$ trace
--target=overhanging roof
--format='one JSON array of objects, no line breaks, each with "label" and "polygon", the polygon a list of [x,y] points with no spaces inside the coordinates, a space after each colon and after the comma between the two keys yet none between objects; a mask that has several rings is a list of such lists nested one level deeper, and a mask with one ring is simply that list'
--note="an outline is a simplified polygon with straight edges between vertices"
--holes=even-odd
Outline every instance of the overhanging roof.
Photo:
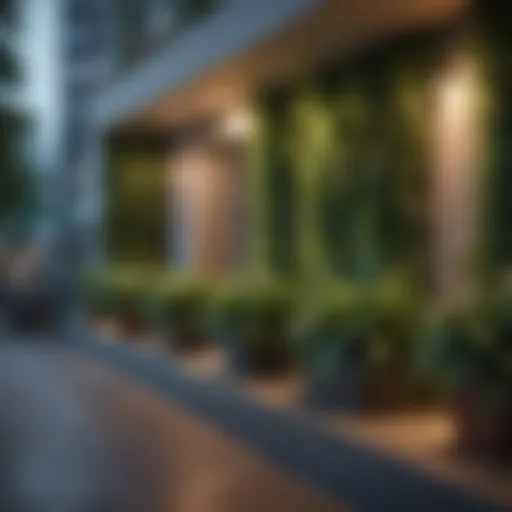
[{"label": "overhanging roof", "polygon": [[458,18],[466,10],[466,0],[236,0],[228,3],[226,9],[191,30],[159,55],[137,69],[124,80],[106,90],[96,104],[97,119],[104,126],[166,127],[185,119],[216,113],[241,103],[258,88],[273,82],[302,73],[335,55],[347,55],[361,47],[400,32]]},{"label": "overhanging roof", "polygon": [[103,125],[114,125],[139,114],[143,110],[156,104],[163,98],[188,85],[202,75],[241,53],[295,18],[308,12],[321,0],[231,0],[224,3],[222,9],[189,29],[176,40],[171,41],[168,46],[140,65],[117,83],[107,88],[99,98],[95,106],[96,119]]}]

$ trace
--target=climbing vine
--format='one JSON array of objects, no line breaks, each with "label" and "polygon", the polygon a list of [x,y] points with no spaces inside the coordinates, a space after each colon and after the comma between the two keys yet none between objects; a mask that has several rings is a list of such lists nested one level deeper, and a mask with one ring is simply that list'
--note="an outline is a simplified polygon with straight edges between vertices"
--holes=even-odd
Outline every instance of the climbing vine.
[{"label": "climbing vine", "polygon": [[131,263],[163,264],[166,260],[167,248],[167,238],[166,233],[167,225],[166,210],[165,178],[166,170],[164,153],[153,148],[122,145],[112,145],[109,149],[107,176],[108,196],[106,221],[108,254],[109,259],[114,262]]},{"label": "climbing vine", "polygon": [[271,213],[266,219],[268,229],[269,265],[279,270],[283,268],[275,257],[285,247],[291,262],[289,251],[294,247],[297,265],[294,269],[303,277],[319,278],[333,276],[369,280],[391,267],[406,266],[415,271],[424,267],[426,232],[425,203],[428,136],[425,132],[428,120],[427,76],[432,64],[432,56],[425,52],[425,43],[410,46],[402,43],[375,54],[366,55],[309,79],[307,85],[282,90],[272,97],[273,103],[264,97],[259,104],[266,113],[264,131],[266,145],[259,148],[267,153],[259,159],[267,161],[262,172],[276,179],[267,182],[266,196]]}]

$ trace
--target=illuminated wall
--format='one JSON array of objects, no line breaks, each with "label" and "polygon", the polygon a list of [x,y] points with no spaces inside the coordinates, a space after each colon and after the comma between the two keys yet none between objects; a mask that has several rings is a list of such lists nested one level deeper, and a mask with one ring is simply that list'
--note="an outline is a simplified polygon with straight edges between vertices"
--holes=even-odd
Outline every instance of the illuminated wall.
[{"label": "illuminated wall", "polygon": [[236,227],[237,214],[236,209],[238,190],[237,186],[238,174],[233,160],[218,147],[214,145],[209,147],[199,142],[181,150],[170,157],[168,168],[170,202],[172,207],[168,220],[170,224],[170,235],[173,241],[170,261],[174,268],[193,271],[220,272],[230,271],[236,263],[237,248]]},{"label": "illuminated wall", "polygon": [[455,48],[433,80],[434,114],[432,157],[432,174],[433,178],[432,209],[434,222],[433,239],[435,251],[435,287],[438,295],[447,299],[456,299],[467,295],[471,290],[471,283],[476,271],[477,248],[482,229],[480,218],[482,214],[480,190],[484,165],[485,115],[481,92],[478,64],[470,51]]},{"label": "illuminated wall", "polygon": [[165,192],[166,178],[165,145],[152,143],[148,144],[146,139],[134,139],[112,142],[108,148],[109,156],[105,185],[107,189],[106,217],[105,222],[108,259],[112,262],[154,264],[159,265],[165,263],[167,251],[167,236],[166,232],[167,216],[167,200]]}]

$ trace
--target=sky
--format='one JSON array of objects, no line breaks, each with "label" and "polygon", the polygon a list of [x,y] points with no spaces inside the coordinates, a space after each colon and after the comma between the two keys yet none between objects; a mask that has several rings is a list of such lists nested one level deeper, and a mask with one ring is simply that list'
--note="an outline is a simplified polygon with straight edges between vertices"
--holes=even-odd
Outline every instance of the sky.
[{"label": "sky", "polygon": [[59,29],[59,5],[62,0],[19,0],[23,2],[22,30],[20,36],[20,49],[24,63],[26,80],[23,96],[23,100],[27,108],[34,118],[35,123],[33,148],[34,152],[34,160],[41,172],[51,172],[57,165],[57,157],[59,153],[59,137],[62,115],[60,102],[61,96],[61,79],[62,75],[59,64],[59,52],[62,47],[60,40],[62,33]]}]

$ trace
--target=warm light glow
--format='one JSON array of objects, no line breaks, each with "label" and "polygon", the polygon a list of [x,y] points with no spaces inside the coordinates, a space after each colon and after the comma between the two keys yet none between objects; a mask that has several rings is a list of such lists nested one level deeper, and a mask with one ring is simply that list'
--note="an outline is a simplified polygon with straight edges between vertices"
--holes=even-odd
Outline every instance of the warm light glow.
[{"label": "warm light glow", "polygon": [[436,84],[436,107],[434,137],[434,181],[435,189],[433,210],[436,216],[436,250],[438,285],[441,296],[448,300],[462,296],[468,292],[469,272],[467,256],[474,246],[476,237],[475,204],[476,178],[478,169],[480,137],[479,111],[477,91],[477,73],[469,56],[459,56],[448,65]]},{"label": "warm light glow", "polygon": [[226,138],[233,141],[242,141],[246,138],[253,124],[253,119],[251,113],[245,109],[239,109],[230,113],[225,119],[222,126],[222,135]]},{"label": "warm light glow", "polygon": [[443,85],[442,94],[444,106],[451,111],[455,111],[459,112],[461,108],[467,103],[468,91],[469,93],[468,84],[459,76],[451,76]]},{"label": "warm light glow", "polygon": [[452,64],[442,77],[439,83],[439,90],[441,107],[445,114],[452,114],[458,117],[465,111],[468,112],[472,110],[472,105],[474,97],[475,81],[475,75],[474,70],[468,61],[460,61]]}]

